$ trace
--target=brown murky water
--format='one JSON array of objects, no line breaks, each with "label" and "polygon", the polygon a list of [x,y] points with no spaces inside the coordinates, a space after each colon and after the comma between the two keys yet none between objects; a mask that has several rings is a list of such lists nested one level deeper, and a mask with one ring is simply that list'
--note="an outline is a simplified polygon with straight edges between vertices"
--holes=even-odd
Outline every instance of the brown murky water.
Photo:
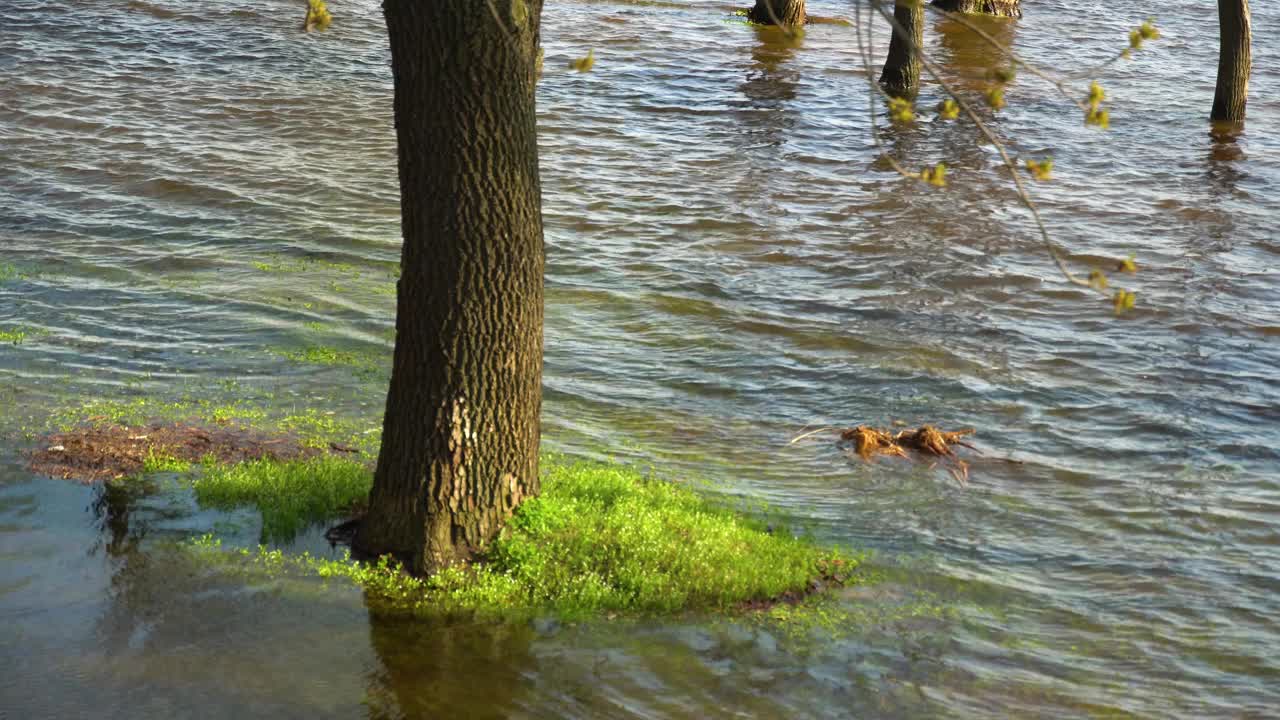
[{"label": "brown murky water", "polygon": [[[1208,138],[1217,24],[1206,2],[1028,2],[1024,21],[991,27],[1027,57],[1054,68],[1089,66],[1119,47],[1129,26],[1155,14],[1166,38],[1102,79],[1114,98],[1112,132],[1091,131],[1043,86],[1021,76],[995,126],[1021,156],[1054,156],[1056,181],[1035,188],[1047,218],[1075,261],[1137,254],[1139,309],[1120,319],[1059,279],[973,129],[928,121],[883,136],[909,168],[944,160],[953,168],[948,192],[907,184],[874,164],[863,77],[850,28],[815,25],[797,48],[736,22],[713,3],[552,2],[545,12],[547,71],[539,91],[549,258],[545,443],[556,450],[647,463],[670,475],[701,477],[806,525],[819,539],[873,549],[887,581],[843,599],[872,619],[843,639],[796,642],[755,626],[692,618],[666,623],[518,626],[399,624],[370,619],[357,592],[296,579],[249,580],[194,565],[171,542],[210,531],[247,542],[256,537],[252,516],[199,513],[181,490],[136,499],[29,476],[14,456],[32,419],[80,398],[236,397],[282,409],[319,407],[377,422],[390,347],[398,213],[386,43],[376,2],[332,3],[333,31],[300,36],[298,7],[282,0],[219,0],[214,3],[2,0],[0,21],[0,330],[26,333],[0,351],[0,593],[0,717],[953,717],[1268,717],[1280,697],[1280,232],[1280,71],[1276,8],[1256,2],[1257,55],[1248,132],[1234,144]],[[923,467],[851,464],[824,444],[786,444],[806,424],[900,419],[980,428],[981,458],[965,490]],[[960,27],[931,20],[930,50],[956,81],[977,84],[985,54]],[[281,353],[318,347],[342,351],[352,362],[331,367],[286,359]],[[590,47],[598,61],[589,75],[563,69]],[[849,4],[814,1],[816,14],[852,15]],[[944,607],[913,619],[892,608]],[[326,551],[314,534],[299,546]]]}]

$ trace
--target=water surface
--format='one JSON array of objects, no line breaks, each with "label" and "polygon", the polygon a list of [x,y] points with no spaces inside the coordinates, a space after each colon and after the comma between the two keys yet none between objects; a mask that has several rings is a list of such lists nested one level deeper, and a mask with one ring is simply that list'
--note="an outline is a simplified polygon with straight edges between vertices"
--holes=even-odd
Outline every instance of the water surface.
[{"label": "water surface", "polygon": [[[814,25],[796,48],[733,20],[715,3],[552,2],[545,11],[546,73],[538,90],[548,262],[544,443],[557,451],[640,462],[670,476],[714,479],[724,495],[767,504],[825,541],[872,549],[887,580],[841,601],[878,619],[837,640],[796,644],[755,626],[690,618],[668,623],[509,626],[397,624],[369,617],[357,592],[294,580],[248,580],[194,566],[171,542],[213,530],[252,543],[253,517],[196,513],[180,492],[135,499],[32,476],[20,467],[21,429],[80,398],[235,397],[281,410],[319,408],[378,424],[391,345],[399,228],[388,50],[377,2],[335,3],[332,31],[302,36],[298,7],[278,0],[223,0],[217,3],[7,0],[0,9],[0,329],[26,332],[20,345],[0,345],[0,654],[0,715],[17,717],[438,716],[604,717],[1267,717],[1280,702],[1280,241],[1273,227],[1280,214],[1280,47],[1268,29],[1280,15],[1259,2],[1249,127],[1234,143],[1212,141],[1207,126],[1216,58],[1216,20],[1203,2],[1027,2],[1027,18],[990,29],[1046,68],[1090,67],[1123,46],[1128,28],[1155,14],[1165,38],[1102,76],[1113,102],[1110,133],[1082,127],[1079,113],[1023,72],[993,128],[1023,157],[1055,157],[1055,180],[1034,189],[1055,236],[1079,266],[1136,254],[1138,308],[1121,318],[1059,277],[974,129],[931,120],[881,135],[907,168],[949,163],[948,191],[902,181],[875,161],[862,67],[850,27]],[[804,426],[900,420],[977,427],[980,449],[968,488],[927,467],[851,462],[823,441],[787,444]],[[960,26],[931,19],[928,48],[954,83],[979,87],[988,55]],[[347,354],[336,367],[289,360],[284,354],[323,346]],[[949,611],[912,620],[890,610],[923,603]],[[587,75],[564,67],[591,47],[598,63]],[[812,2],[815,14],[852,16],[848,3]],[[926,86],[922,109],[940,99]]]}]

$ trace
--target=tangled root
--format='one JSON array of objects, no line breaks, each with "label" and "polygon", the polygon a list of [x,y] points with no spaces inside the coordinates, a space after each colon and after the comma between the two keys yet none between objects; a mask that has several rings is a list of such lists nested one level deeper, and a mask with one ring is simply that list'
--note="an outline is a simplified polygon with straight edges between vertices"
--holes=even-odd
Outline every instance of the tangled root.
[{"label": "tangled root", "polygon": [[898,445],[911,448],[924,453],[933,455],[955,457],[951,446],[958,445],[973,449],[971,445],[959,439],[965,436],[975,434],[975,430],[971,428],[952,432],[945,432],[929,425],[924,425],[917,429],[902,431],[895,436],[894,440]]},{"label": "tangled root", "polygon": [[842,441],[852,442],[855,452],[864,460],[869,461],[876,455],[880,454],[895,455],[903,457],[907,456],[904,450],[896,441],[894,436],[888,432],[860,424],[860,426],[842,431],[840,435]]},{"label": "tangled root", "polygon": [[952,447],[958,445],[974,450],[973,446],[960,439],[976,432],[971,428],[950,432],[940,430],[932,425],[924,425],[916,429],[903,430],[895,434],[890,431],[863,425],[839,431],[840,443],[849,443],[853,452],[866,462],[879,455],[910,457],[906,451],[910,449],[920,454],[946,459],[948,473],[961,485],[966,485],[968,477],[968,464],[957,456]]}]

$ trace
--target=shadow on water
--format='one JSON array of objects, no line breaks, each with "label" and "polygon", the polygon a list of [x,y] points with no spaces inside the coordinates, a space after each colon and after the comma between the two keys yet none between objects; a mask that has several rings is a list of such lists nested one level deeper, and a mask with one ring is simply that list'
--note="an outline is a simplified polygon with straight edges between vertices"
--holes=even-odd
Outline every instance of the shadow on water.
[{"label": "shadow on water", "polygon": [[410,617],[381,615],[371,609],[369,613],[370,641],[378,661],[376,669],[369,673],[366,703],[371,720],[414,720],[445,717],[504,718],[519,712],[526,697],[534,661],[530,650],[535,631],[528,625],[494,624],[453,624],[442,621],[428,621]]}]

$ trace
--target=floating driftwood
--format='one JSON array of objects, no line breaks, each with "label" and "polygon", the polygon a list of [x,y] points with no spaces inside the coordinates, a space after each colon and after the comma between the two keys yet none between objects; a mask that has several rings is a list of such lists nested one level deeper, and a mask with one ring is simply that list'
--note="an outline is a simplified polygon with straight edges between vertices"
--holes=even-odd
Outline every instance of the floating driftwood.
[{"label": "floating driftwood", "polygon": [[929,425],[895,432],[866,425],[859,425],[848,429],[824,428],[804,433],[793,439],[792,443],[823,432],[834,432],[838,434],[838,444],[865,461],[870,461],[879,455],[884,455],[911,458],[908,449],[918,454],[947,461],[947,471],[962,485],[968,481],[968,464],[958,457],[952,448],[957,445],[976,451],[974,447],[960,438],[976,433],[972,428],[948,432]]}]

